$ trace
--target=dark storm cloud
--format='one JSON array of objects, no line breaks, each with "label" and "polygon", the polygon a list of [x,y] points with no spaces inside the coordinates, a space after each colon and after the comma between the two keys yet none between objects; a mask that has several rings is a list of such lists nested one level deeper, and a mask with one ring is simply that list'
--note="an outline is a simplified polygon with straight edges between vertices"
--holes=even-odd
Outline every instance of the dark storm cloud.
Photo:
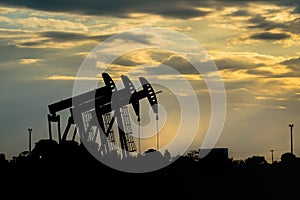
[{"label": "dark storm cloud", "polygon": [[287,39],[291,37],[290,35],[283,33],[273,33],[267,32],[264,32],[256,34],[250,36],[251,39],[264,40],[280,40]]},{"label": "dark storm cloud", "polygon": [[81,14],[94,15],[103,15],[121,17],[127,17],[131,13],[135,12],[142,13],[156,14],[161,15],[167,17],[181,18],[185,19],[202,16],[209,14],[209,11],[203,11],[195,9],[195,6],[207,5],[207,2],[195,1],[165,0],[167,1],[152,0],[154,1],[126,0],[112,0],[108,1],[102,0],[89,0],[85,1],[77,0],[64,0],[58,1],[46,0],[42,1],[38,0],[0,0],[0,4],[1,3],[5,5],[15,6],[47,11],[66,12],[77,13]]},{"label": "dark storm cloud", "polygon": [[[217,11],[229,6],[245,6],[249,3],[258,2],[274,4],[282,6],[293,7],[295,12],[300,12],[300,2],[297,0],[229,0],[226,1],[222,0],[211,0],[207,1],[195,0],[133,0],[112,0],[108,1],[104,0],[88,0],[84,1],[78,0],[62,0],[58,1],[48,0],[0,0],[0,4],[11,6],[22,7],[39,10],[54,12],[66,12],[90,15],[124,17],[128,17],[130,13],[144,13],[161,15],[165,17],[187,19],[195,17],[207,16],[212,11],[200,10],[196,7],[215,8]],[[234,16],[243,16],[248,15],[247,11],[241,10],[231,14]]]}]

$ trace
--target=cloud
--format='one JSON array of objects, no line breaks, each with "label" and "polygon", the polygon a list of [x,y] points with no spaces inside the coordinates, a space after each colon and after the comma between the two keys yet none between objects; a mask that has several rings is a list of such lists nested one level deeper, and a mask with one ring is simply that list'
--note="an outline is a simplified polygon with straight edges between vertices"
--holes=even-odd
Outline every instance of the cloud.
[{"label": "cloud", "polygon": [[[102,0],[88,0],[84,1],[76,0],[64,0],[53,2],[54,1],[26,0],[0,0],[0,4],[8,6],[28,8],[38,10],[54,12],[65,12],[85,15],[108,16],[130,18],[132,13],[138,14],[143,13],[155,15],[158,15],[169,18],[188,19],[206,16],[215,11],[206,9],[209,8],[214,8],[218,12],[225,7],[243,6],[242,8],[246,7],[254,2],[255,4],[278,5],[278,6],[292,8],[296,14],[299,9],[299,3],[295,0],[281,0],[277,1],[261,0],[252,1],[248,0],[229,0],[225,1],[221,0],[199,1],[193,0],[188,0],[184,1],[180,0],[142,0],[144,1],[136,0],[112,0],[108,1]],[[245,16],[249,14],[245,9],[240,11],[235,11],[231,16]]]},{"label": "cloud", "polygon": [[[126,66],[136,66],[145,64],[149,68],[147,72],[151,74],[153,73],[156,74],[159,72],[162,74],[165,72],[162,70],[166,70],[164,66],[167,66],[177,71],[178,73],[186,75],[194,74],[195,75],[199,75],[199,73],[191,63],[186,59],[185,58],[175,54],[174,53],[162,50],[154,49],[146,49],[148,50],[143,50],[135,51],[129,54],[123,56],[117,59],[114,63],[119,65]],[[209,63],[203,62],[202,65],[208,64],[209,66]],[[154,69],[158,66],[160,70]],[[152,66],[154,67],[149,67]]]},{"label": "cloud", "polygon": [[19,29],[12,29],[4,28],[0,28],[0,34],[2,39],[7,38],[23,38],[34,37],[35,35],[36,34],[32,31],[23,30]]},{"label": "cloud", "polygon": [[0,14],[2,15],[12,13],[16,11],[18,9],[5,7],[0,7]]},{"label": "cloud", "polygon": [[102,0],[89,0],[85,1],[75,0],[64,0],[57,2],[49,1],[29,0],[25,0],[21,1],[15,0],[5,1],[7,0],[1,0],[0,3],[6,5],[22,7],[34,9],[39,10],[59,12],[66,12],[77,13],[87,15],[101,15],[123,17],[127,17],[131,13],[144,13],[160,15],[167,17],[174,18],[178,18],[187,19],[195,17],[204,16],[210,13],[209,11],[201,10],[195,8],[195,7],[207,4],[200,1],[191,1],[183,2],[179,0],[154,1],[124,0],[121,1],[117,0],[112,0],[108,1]]},{"label": "cloud", "polygon": [[[19,48],[11,43],[13,42],[8,39],[5,38],[1,39],[0,39],[0,43],[1,63],[3,66],[7,66],[7,64],[12,63],[16,64],[15,63],[19,64],[19,61],[22,59],[30,58],[48,60],[43,58],[43,56],[48,55],[52,52],[48,49],[42,49],[44,50],[39,49],[23,48]],[[15,32],[11,32],[12,34]]]},{"label": "cloud", "polygon": [[42,79],[45,80],[65,80],[69,81],[80,80],[95,80],[95,81],[99,80],[99,77],[77,77],[73,76],[59,75],[51,75],[53,76],[49,76]]},{"label": "cloud", "polygon": [[299,72],[300,66],[300,57],[296,57],[298,58],[294,58],[287,60],[284,61],[280,64],[283,64],[295,70],[298,70]]},{"label": "cloud", "polygon": [[274,100],[281,101],[285,101],[288,99],[284,98],[278,98],[270,96],[256,96],[255,99],[258,100]]},{"label": "cloud", "polygon": [[145,49],[141,50],[139,50],[127,53],[128,54],[123,55],[116,59],[113,63],[117,65],[124,66],[136,66],[146,64],[150,65],[148,64],[156,65],[160,63],[159,61],[158,63],[155,59],[156,54],[155,53],[154,54],[155,50]]},{"label": "cloud", "polygon": [[[233,17],[224,23],[235,24],[241,22],[240,26],[241,30],[244,30],[245,32],[239,36],[235,36],[228,40],[228,45],[232,45],[230,46],[245,44],[251,45],[265,41],[270,41],[274,44],[280,44],[283,48],[290,47],[295,45],[299,45],[299,36],[300,24],[299,15],[293,13],[293,8],[287,5],[283,6],[279,2],[272,1],[266,2],[258,5],[254,4],[248,4],[245,8],[239,9],[234,9],[232,13],[228,14],[228,16],[233,16]],[[245,16],[234,16],[240,14]]]},{"label": "cloud", "polygon": [[179,73],[184,74],[199,74],[199,72],[195,69],[193,65],[184,58],[180,56],[174,55],[170,55],[170,57],[166,59],[166,60],[161,63],[164,65],[169,66],[173,68],[179,72]]},{"label": "cloud", "polygon": [[253,25],[248,25],[248,28],[258,28],[266,30],[271,30],[277,28],[285,28],[287,27],[286,24],[279,22],[271,21],[267,19],[268,18],[260,15],[257,15],[248,20],[248,24],[249,23]]},{"label": "cloud", "polygon": [[271,86],[276,87],[277,87],[278,91],[285,91],[289,90],[294,91],[299,91],[300,84],[300,80],[299,77],[284,77],[282,78],[268,78],[263,80],[264,83],[267,84],[272,88]]},{"label": "cloud", "polygon": [[237,57],[235,58],[231,57],[219,59],[214,60],[214,61],[219,69],[245,69],[254,68],[265,64],[255,64],[248,61],[250,60],[244,60],[242,59],[243,55],[240,59]]},{"label": "cloud", "polygon": [[265,77],[271,76],[272,74],[271,72],[267,70],[255,69],[249,69],[245,72],[248,74],[255,75],[257,75]]},{"label": "cloud", "polygon": [[122,36],[121,39],[125,41],[123,42],[135,42],[139,44],[139,43],[142,44],[152,44],[151,40],[153,39],[152,36],[152,35],[144,33],[138,34],[139,33],[125,32],[121,34],[123,35]]},{"label": "cloud", "polygon": [[300,13],[300,4],[296,4],[295,7],[294,12],[296,13]]},{"label": "cloud", "polygon": [[227,15],[229,16],[250,16],[251,14],[246,10],[238,10],[230,14]]},{"label": "cloud", "polygon": [[262,54],[254,52],[233,52],[213,51],[209,51],[212,56],[214,61],[219,69],[248,69],[260,67],[265,66],[271,66],[276,64],[281,61],[282,61],[286,60],[282,57],[280,56],[273,56],[265,54]]},{"label": "cloud", "polygon": [[21,48],[26,48],[24,47],[33,48],[70,48],[76,46],[80,46],[91,43],[96,41],[99,42],[104,40],[112,36],[114,34],[95,35],[91,35],[82,33],[67,31],[47,31],[43,32],[28,32],[26,37],[25,32],[23,35],[24,38],[21,37],[14,40],[10,42],[10,45],[14,45]]},{"label": "cloud", "polygon": [[263,33],[258,33],[250,36],[251,39],[264,40],[280,40],[287,39],[291,37],[289,34],[283,33],[277,33],[265,32],[261,32]]},{"label": "cloud", "polygon": [[5,16],[0,16],[0,21],[5,23],[9,25],[10,26],[14,26],[20,28],[21,26],[24,30],[26,28],[44,30],[71,30],[86,31],[88,30],[87,26],[79,22],[77,22],[61,19],[57,19],[49,18],[45,19],[40,17],[30,17],[16,18]]},{"label": "cloud", "polygon": [[45,19],[34,17],[31,17],[27,18],[22,18],[15,20],[14,19],[14,23],[17,23],[25,27],[34,28],[42,28],[44,27],[48,29],[50,28],[48,27],[52,28],[66,30],[66,29],[77,30],[82,30],[87,31],[87,27],[81,23],[68,21],[67,20],[49,19]]},{"label": "cloud", "polygon": [[30,64],[34,64],[39,62],[43,60],[39,59],[20,59],[19,62],[19,64],[26,64],[24,65]]},{"label": "cloud", "polygon": [[34,49],[32,48],[41,49],[45,49],[49,48],[58,49],[68,49],[80,46],[82,46],[90,44],[92,42],[89,40],[80,40],[75,42],[69,41],[58,42],[50,39],[40,38],[32,38],[28,39],[24,39],[16,40],[9,42],[9,45],[18,47],[19,48],[23,48]]},{"label": "cloud", "polygon": [[291,32],[294,33],[299,34],[300,32],[300,18],[297,18],[292,20],[288,22],[287,21],[287,25],[286,30]]},{"label": "cloud", "polygon": [[247,28],[254,29],[260,29],[268,31],[273,30],[282,30],[282,32],[287,32],[296,33],[296,34],[300,32],[300,20],[299,15],[292,13],[290,9],[282,9],[278,10],[275,10],[278,12],[267,13],[271,11],[266,11],[259,14],[258,13],[250,18],[247,22],[248,22]]},{"label": "cloud", "polygon": [[281,0],[283,1],[278,1],[278,4],[284,6],[291,7],[293,8],[293,12],[296,13],[300,13],[300,4],[299,0]]},{"label": "cloud", "polygon": [[101,35],[91,35],[75,32],[57,31],[45,31],[47,32],[43,32],[39,33],[39,36],[42,37],[48,38],[53,41],[56,42],[74,41],[85,40],[93,40],[102,41],[112,36],[113,36],[113,34]]}]

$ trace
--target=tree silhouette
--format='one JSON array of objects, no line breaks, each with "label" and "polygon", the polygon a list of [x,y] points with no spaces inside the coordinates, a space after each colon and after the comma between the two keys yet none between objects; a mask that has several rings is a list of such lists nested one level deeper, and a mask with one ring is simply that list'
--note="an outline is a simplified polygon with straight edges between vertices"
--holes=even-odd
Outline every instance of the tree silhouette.
[{"label": "tree silhouette", "polygon": [[294,154],[287,152],[289,153],[285,153],[281,155],[281,161],[284,162],[288,162],[292,161],[296,159],[296,156]]},{"label": "tree silhouette", "polygon": [[253,167],[259,167],[263,166],[267,164],[267,161],[265,160],[264,156],[254,156],[247,158],[245,161],[246,166]]}]

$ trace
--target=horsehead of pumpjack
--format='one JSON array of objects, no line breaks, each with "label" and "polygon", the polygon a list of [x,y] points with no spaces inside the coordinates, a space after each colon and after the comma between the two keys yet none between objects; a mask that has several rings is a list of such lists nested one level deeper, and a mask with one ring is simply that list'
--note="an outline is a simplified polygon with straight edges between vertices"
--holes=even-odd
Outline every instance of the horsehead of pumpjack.
[{"label": "horsehead of pumpjack", "polygon": [[[141,90],[137,91],[133,84],[127,76],[123,75],[121,77],[124,87],[123,89],[118,90],[114,82],[108,73],[103,73],[102,76],[105,86],[96,89],[52,104],[48,105],[50,114],[48,114],[49,136],[52,140],[51,126],[51,122],[58,122],[58,134],[59,142],[63,142],[66,140],[71,124],[75,124],[76,126],[72,139],[74,140],[77,127],[79,130],[81,140],[85,140],[86,129],[85,128],[82,121],[83,120],[82,115],[85,112],[90,112],[94,118],[97,118],[100,130],[107,138],[115,120],[117,120],[120,143],[122,149],[128,151],[129,149],[127,142],[126,134],[124,131],[124,127],[121,112],[120,114],[120,109],[131,104],[139,122],[140,120],[140,108],[139,101],[142,99],[147,98],[153,111],[156,116],[156,120],[158,120],[158,103],[156,94],[162,91],[155,92],[151,85],[144,77],[140,77],[139,80],[142,86]],[[70,109],[71,116],[69,118],[67,125],[62,138],[60,134],[60,117],[56,113],[66,109]],[[111,112],[115,115],[112,117],[108,127],[104,128],[103,115]]]},{"label": "horsehead of pumpjack", "polygon": [[[149,82],[143,77],[139,77],[139,80],[141,84],[143,89],[139,91],[136,90],[133,84],[127,76],[123,75],[121,77],[124,87],[124,89],[118,90],[117,89],[115,84],[111,77],[107,73],[103,73],[102,76],[106,87],[111,89],[111,91],[108,95],[112,96],[111,97],[112,110],[115,110],[122,107],[123,106],[128,105],[132,105],[138,121],[140,121],[140,111],[139,100],[144,99],[142,98],[147,98],[153,111],[156,115],[156,118],[158,118],[158,103],[157,99],[156,94],[161,92],[162,91],[155,92],[153,88]],[[103,105],[98,105],[97,100],[95,106],[97,114],[102,112],[99,108]]]}]

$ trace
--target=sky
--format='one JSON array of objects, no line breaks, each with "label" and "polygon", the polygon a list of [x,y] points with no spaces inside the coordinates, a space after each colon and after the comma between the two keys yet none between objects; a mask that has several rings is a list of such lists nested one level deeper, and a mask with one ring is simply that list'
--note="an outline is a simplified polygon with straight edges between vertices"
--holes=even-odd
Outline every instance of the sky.
[{"label": "sky", "polygon": [[[74,0],[47,1],[31,0],[0,0],[0,89],[1,93],[0,104],[1,111],[0,120],[0,152],[5,153],[8,158],[28,149],[28,128],[33,127],[32,139],[33,143],[43,138],[48,138],[47,123],[48,104],[70,97],[72,93],[76,74],[88,54],[98,45],[112,36],[135,28],[152,27],[159,27],[182,33],[191,38],[204,48],[218,68],[225,87],[227,103],[226,118],[222,132],[215,147],[228,147],[230,156],[235,159],[245,159],[254,155],[264,156],[269,162],[271,158],[270,150],[274,149],[274,160],[279,160],[282,153],[290,151],[290,123],[294,123],[294,153],[300,157],[300,135],[298,129],[300,122],[300,2],[296,0],[258,0],[254,1],[242,0],[208,0],[204,1],[188,0],[183,1],[177,0],[150,1],[126,0],[118,1],[88,0],[84,1]],[[159,49],[145,49],[124,54],[109,66],[111,76],[116,80],[122,74],[138,65],[168,65],[179,71],[192,85],[200,103],[201,119],[197,136],[190,149],[198,149],[201,145],[210,117],[210,103],[209,94],[202,78],[189,69],[190,63],[174,53]],[[167,144],[178,127],[180,110],[174,96],[190,96],[189,91],[183,89],[175,95],[165,88],[163,93],[158,95],[158,99],[168,114],[166,124],[161,123],[161,145]],[[142,143],[144,150],[155,147],[154,137]],[[166,74],[159,78],[171,82],[179,78],[171,74]],[[136,38],[151,43],[151,39],[138,35],[131,35],[133,42]],[[101,80],[98,73],[94,78]],[[141,74],[147,74],[144,69]]]}]

